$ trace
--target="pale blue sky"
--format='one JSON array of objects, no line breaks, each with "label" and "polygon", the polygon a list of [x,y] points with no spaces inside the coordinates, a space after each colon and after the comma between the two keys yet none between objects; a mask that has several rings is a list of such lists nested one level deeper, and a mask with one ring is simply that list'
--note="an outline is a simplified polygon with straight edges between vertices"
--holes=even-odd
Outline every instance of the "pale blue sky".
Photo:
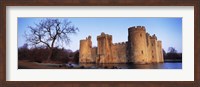
[{"label": "pale blue sky", "polygon": [[[157,38],[162,41],[163,49],[167,52],[169,47],[175,47],[175,48],[178,52],[182,52],[182,18],[131,18],[127,17],[123,18],[109,18],[111,17],[105,18],[79,18],[75,17],[77,18],[66,18],[67,19],[73,23],[71,24],[79,28],[79,32],[75,35],[71,35],[71,40],[72,42],[67,46],[65,46],[65,49],[70,49],[74,51],[79,49],[79,40],[84,39],[89,35],[93,36],[92,37],[92,44],[93,46],[97,46],[97,36],[101,34],[101,32],[112,35],[113,39],[113,43],[128,41],[128,28],[134,26],[144,26],[146,27],[146,31],[151,35],[156,34]],[[26,32],[30,30],[26,27],[29,26],[34,26],[35,22],[36,23],[45,18],[18,18],[18,47],[23,46],[24,43],[26,43],[25,41],[24,32]],[[66,19],[64,18],[58,18],[61,20]]]}]

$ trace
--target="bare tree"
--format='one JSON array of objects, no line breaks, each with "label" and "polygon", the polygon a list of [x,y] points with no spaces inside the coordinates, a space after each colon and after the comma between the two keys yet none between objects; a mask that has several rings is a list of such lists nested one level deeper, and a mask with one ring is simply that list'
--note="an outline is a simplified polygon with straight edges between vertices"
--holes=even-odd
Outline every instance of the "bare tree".
[{"label": "bare tree", "polygon": [[177,53],[177,50],[173,47],[169,47],[168,49],[169,53]]},{"label": "bare tree", "polygon": [[59,46],[62,45],[63,47],[63,42],[65,42],[65,44],[69,44],[70,40],[69,34],[76,34],[78,30],[78,28],[71,25],[71,22],[66,19],[65,19],[62,21],[58,19],[48,18],[42,20],[34,26],[28,26],[28,27],[30,30],[31,31],[27,34],[26,32],[25,34],[27,42],[31,44],[31,45],[36,47],[41,45],[46,47],[48,48],[50,53],[49,54],[47,60],[48,61],[50,61],[53,53],[53,49],[55,46],[55,45]]}]

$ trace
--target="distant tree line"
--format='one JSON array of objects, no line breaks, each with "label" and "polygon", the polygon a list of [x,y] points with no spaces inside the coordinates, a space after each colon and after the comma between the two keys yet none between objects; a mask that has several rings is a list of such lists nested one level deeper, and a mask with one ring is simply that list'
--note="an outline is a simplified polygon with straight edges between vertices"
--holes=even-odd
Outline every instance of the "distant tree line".
[{"label": "distant tree line", "polygon": [[[48,57],[47,55],[49,55],[49,49],[41,46],[42,47],[28,48],[28,44],[24,44],[23,46],[18,48],[18,60],[28,60],[32,62],[36,62],[40,63],[47,62],[46,59],[47,61]],[[53,63],[69,63],[67,62],[79,63],[79,50],[78,50],[74,52],[73,51],[62,48],[54,47],[53,50],[53,54],[50,60],[52,61],[48,61],[48,62]],[[174,47],[169,47],[168,52],[167,54],[164,49],[163,52],[163,56],[165,61],[182,61],[182,53],[177,53],[177,52]]]},{"label": "distant tree line", "polygon": [[163,56],[165,61],[182,61],[182,53],[178,53],[176,49],[173,47],[169,47],[168,49],[168,53],[165,52],[165,50],[163,50]]},{"label": "distant tree line", "polygon": [[[28,48],[28,44],[24,44],[22,47],[18,48],[18,60],[28,60],[32,62],[36,62],[40,63],[47,62],[46,60],[48,59],[48,56],[50,52],[49,52],[50,50],[48,48],[42,47]],[[73,51],[62,48],[54,47],[53,50],[52,56],[49,62],[52,63],[66,63],[70,62],[77,63],[79,62],[79,50],[78,50],[74,52]]]}]

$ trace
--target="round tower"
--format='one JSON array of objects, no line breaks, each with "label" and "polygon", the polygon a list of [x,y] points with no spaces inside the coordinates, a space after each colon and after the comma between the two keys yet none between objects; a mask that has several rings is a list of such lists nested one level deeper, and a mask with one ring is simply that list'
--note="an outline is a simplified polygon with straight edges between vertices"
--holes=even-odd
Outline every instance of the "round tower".
[{"label": "round tower", "polygon": [[148,58],[147,49],[147,43],[146,34],[146,30],[144,26],[138,26],[136,27],[130,27],[128,30],[129,35],[128,37],[128,41],[129,47],[128,45],[129,53],[129,62],[132,62],[136,64],[143,64],[147,63],[147,56]]}]

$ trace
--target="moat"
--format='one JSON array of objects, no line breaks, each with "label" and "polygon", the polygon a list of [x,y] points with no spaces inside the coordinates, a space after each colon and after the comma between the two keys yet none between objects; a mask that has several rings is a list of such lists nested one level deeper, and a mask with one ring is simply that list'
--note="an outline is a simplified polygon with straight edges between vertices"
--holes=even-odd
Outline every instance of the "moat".
[{"label": "moat", "polygon": [[182,69],[182,63],[180,62],[165,62],[167,63],[163,63],[147,64],[80,64],[77,66],[83,66],[83,68],[88,69]]},{"label": "moat", "polygon": [[180,61],[174,61],[161,63],[145,64],[76,64],[72,63],[62,64],[44,63],[31,62],[26,60],[21,60],[20,59],[18,68],[21,69],[182,69],[182,62]]}]

